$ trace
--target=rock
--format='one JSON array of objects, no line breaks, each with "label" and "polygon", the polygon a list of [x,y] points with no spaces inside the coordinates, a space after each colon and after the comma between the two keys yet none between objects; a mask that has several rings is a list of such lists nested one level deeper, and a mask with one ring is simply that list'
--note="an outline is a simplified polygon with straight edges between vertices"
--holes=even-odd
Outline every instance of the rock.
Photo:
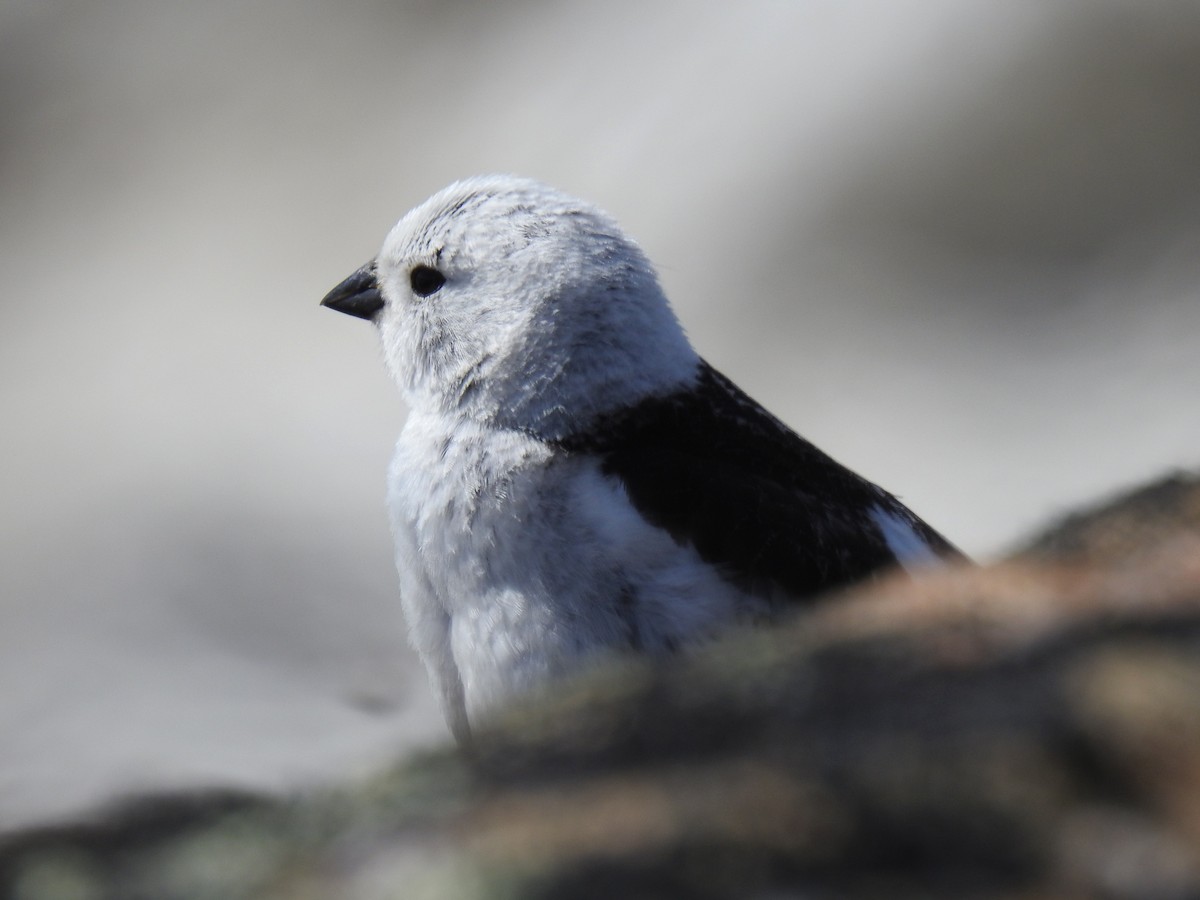
[{"label": "rock", "polygon": [[1200,535],[1200,477],[1181,472],[1124,494],[1095,508],[1070,515],[1028,544],[1019,556],[1034,562],[1112,566],[1148,552],[1157,552],[1174,541],[1193,541]]},{"label": "rock", "polygon": [[1200,478],[1177,475],[1060,523],[1002,564],[887,579],[836,598],[776,629],[737,634],[665,666],[615,664],[508,712],[485,731],[469,754],[449,750],[408,761],[369,782],[282,801],[233,795],[149,798],[91,823],[11,836],[0,856],[0,891],[14,898],[449,898],[1090,896],[1148,898],[1200,896]]}]

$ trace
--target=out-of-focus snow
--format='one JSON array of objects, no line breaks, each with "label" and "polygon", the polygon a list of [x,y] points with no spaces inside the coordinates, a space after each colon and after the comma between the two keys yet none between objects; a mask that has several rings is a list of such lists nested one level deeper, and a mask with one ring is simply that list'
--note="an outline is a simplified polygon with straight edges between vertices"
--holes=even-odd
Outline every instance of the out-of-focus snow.
[{"label": "out-of-focus snow", "polygon": [[0,486],[0,828],[63,815],[131,789],[215,785],[280,788],[338,776],[445,735],[422,675],[404,643],[383,503],[384,466],[404,414],[367,327],[316,307],[325,291],[375,251],[394,218],[443,184],[467,174],[508,170],[544,180],[605,207],[646,247],[699,351],[807,437],[894,492],[971,554],[992,555],[1058,508],[1175,466],[1200,463],[1200,166],[1200,11],[1190,0],[881,0],[723,5],[342,3],[174,4],[23,0],[0,8],[0,405],[5,447]]}]

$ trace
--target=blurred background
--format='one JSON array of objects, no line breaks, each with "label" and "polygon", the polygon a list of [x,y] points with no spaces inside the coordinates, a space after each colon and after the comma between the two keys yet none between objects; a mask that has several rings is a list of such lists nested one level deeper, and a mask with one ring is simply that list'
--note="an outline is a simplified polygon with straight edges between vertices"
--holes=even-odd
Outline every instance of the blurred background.
[{"label": "blurred background", "polygon": [[368,325],[317,308],[322,294],[374,253],[396,217],[447,182],[469,174],[502,170],[538,177],[605,207],[646,247],[699,351],[804,435],[905,500],[971,554],[991,559],[1058,511],[1200,459],[1200,4],[1192,0],[757,0],[745,3],[463,2],[355,0],[171,3],[148,0],[3,0],[0,4],[0,393],[0,829],[72,814],[124,791],[205,786],[283,789],[361,771],[406,749],[447,739],[421,672],[405,645],[383,501],[385,466],[404,415]]}]

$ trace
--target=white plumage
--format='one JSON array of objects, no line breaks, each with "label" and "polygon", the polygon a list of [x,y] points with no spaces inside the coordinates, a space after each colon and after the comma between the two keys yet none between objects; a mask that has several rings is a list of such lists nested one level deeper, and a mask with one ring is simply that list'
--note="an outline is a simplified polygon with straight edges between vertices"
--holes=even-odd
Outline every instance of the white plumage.
[{"label": "white plumage", "polygon": [[603,212],[538,183],[506,175],[458,181],[409,212],[392,230],[378,256],[327,295],[325,305],[376,322],[382,337],[385,359],[410,409],[390,471],[388,496],[404,614],[455,736],[466,741],[475,722],[508,699],[615,650],[665,654],[736,622],[758,620],[810,596],[900,562],[922,562],[954,551],[892,496],[850,473],[787,429],[705,364],[689,345],[642,251]]}]

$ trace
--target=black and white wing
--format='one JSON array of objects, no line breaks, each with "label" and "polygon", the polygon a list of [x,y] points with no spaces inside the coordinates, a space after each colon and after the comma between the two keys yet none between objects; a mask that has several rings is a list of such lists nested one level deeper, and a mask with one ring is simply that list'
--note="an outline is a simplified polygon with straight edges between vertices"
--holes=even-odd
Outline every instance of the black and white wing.
[{"label": "black and white wing", "polygon": [[962,559],[952,545],[887,492],[856,475],[791,430],[704,361],[695,384],[687,389],[642,401],[634,407],[603,417],[594,427],[560,442],[565,450],[597,453],[605,473],[620,479],[639,513],[682,543],[692,544],[702,558],[731,580],[755,592],[805,598],[849,584],[898,565],[911,567],[941,559]]}]

